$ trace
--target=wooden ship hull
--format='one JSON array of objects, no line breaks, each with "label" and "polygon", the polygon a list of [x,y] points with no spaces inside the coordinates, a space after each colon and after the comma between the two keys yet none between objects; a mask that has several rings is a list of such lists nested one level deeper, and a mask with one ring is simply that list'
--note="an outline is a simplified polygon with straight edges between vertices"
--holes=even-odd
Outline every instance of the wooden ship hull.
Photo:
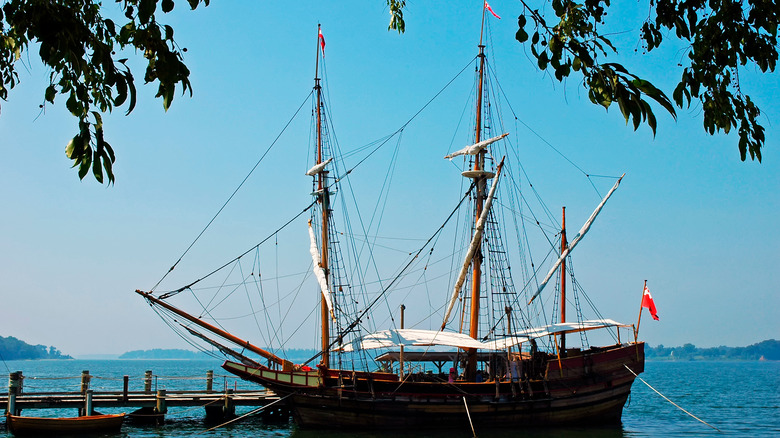
[{"label": "wooden ship hull", "polygon": [[644,370],[644,343],[640,343],[593,349],[557,360],[557,356],[545,355],[542,369],[535,375],[514,383],[505,378],[483,382],[446,382],[447,376],[411,375],[401,384],[397,375],[386,373],[356,373],[326,369],[311,371],[280,371],[244,365],[228,361],[222,366],[228,371],[248,380],[256,382],[284,396],[289,395],[288,404],[297,425],[309,428],[363,429],[456,428],[469,427],[469,420],[476,427],[508,427],[522,425],[576,424],[581,425],[619,424],[635,375]]},{"label": "wooden ship hull", "polygon": [[30,417],[7,415],[6,420],[8,429],[12,434],[20,436],[47,436],[76,435],[119,432],[126,414],[122,414],[85,416],[79,417],[57,418]]}]

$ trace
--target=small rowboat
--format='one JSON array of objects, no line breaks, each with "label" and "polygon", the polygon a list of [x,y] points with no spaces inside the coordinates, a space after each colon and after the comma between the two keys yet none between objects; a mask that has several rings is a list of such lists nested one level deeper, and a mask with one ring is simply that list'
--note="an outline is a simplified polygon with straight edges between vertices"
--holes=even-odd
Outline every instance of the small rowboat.
[{"label": "small rowboat", "polygon": [[119,432],[125,416],[125,413],[119,414],[85,416],[79,417],[57,418],[28,417],[22,416],[7,415],[6,420],[9,431],[15,435],[19,436],[26,435],[60,435],[94,433],[104,433]]}]

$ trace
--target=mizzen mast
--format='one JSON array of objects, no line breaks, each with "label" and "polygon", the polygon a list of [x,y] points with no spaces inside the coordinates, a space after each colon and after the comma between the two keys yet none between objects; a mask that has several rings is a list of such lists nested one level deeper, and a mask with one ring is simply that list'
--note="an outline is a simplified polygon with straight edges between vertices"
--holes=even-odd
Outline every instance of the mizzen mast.
[{"label": "mizzen mast", "polygon": [[[321,227],[321,267],[325,274],[325,281],[328,282],[328,238],[329,196],[326,178],[328,172],[323,169],[317,175],[317,193],[322,212]],[[321,47],[324,51],[324,41],[321,30],[321,25],[318,24],[318,29],[315,72],[316,118],[316,165],[323,163],[322,112],[322,92],[319,74],[319,60]],[[321,344],[322,348],[321,365],[325,367],[329,367],[330,332],[329,309],[323,292],[321,292]]]},{"label": "mizzen mast", "polygon": [[[561,264],[560,293],[560,323],[566,323],[566,262],[565,257]],[[565,253],[568,245],[566,234],[565,207],[562,207],[562,220],[561,243],[561,254]],[[562,356],[565,356],[566,347],[565,334],[563,331],[561,337],[560,349]]]}]

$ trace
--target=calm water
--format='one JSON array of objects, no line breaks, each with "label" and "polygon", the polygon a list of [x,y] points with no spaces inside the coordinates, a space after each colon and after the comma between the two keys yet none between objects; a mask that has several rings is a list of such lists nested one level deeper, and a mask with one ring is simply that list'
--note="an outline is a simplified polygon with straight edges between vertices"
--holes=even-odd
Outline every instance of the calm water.
[{"label": "calm water", "polygon": [[[716,431],[690,417],[659,396],[638,380],[634,384],[631,397],[624,411],[622,426],[604,429],[578,428],[499,431],[477,431],[478,437],[556,437],[571,438],[602,437],[606,438],[679,436],[692,437],[731,437],[780,436],[780,362],[648,362],[641,377],[680,406],[722,431]],[[7,361],[10,371],[22,370],[26,377],[24,390],[30,392],[46,390],[74,391],[79,389],[81,370],[89,370],[94,377],[91,384],[93,390],[121,390],[123,374],[130,376],[130,390],[142,390],[144,370],[152,370],[156,377],[155,386],[161,389],[205,389],[205,370],[213,369],[215,373],[214,389],[224,388],[255,389],[254,385],[225,375],[219,367],[220,363],[211,361],[71,360],[67,361]],[[305,438],[322,437],[339,438],[348,437],[395,437],[398,433],[341,433],[298,430],[294,425],[278,426],[265,425],[258,417],[251,417],[212,432],[206,432],[202,409],[171,408],[166,425],[160,427],[123,425],[123,432],[116,437],[285,437]],[[471,430],[439,432],[405,433],[404,436],[440,438],[471,437]],[[48,411],[25,410],[24,414],[46,416],[75,416],[74,410]],[[11,437],[0,427],[0,438]],[[51,377],[71,377],[66,379],[51,379]],[[0,366],[7,376],[7,368]]]}]

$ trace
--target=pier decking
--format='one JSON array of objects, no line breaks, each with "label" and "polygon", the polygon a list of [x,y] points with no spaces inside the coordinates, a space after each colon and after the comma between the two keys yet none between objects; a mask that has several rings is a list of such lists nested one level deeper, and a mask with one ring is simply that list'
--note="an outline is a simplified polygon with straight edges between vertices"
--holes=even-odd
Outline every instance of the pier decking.
[{"label": "pier decking", "polygon": [[[143,391],[129,391],[129,376],[124,376],[123,389],[119,391],[93,391],[90,387],[91,376],[88,371],[83,371],[81,378],[80,390],[71,392],[40,391],[32,392],[24,391],[23,385],[24,377],[21,372],[11,373],[9,377],[8,395],[0,395],[0,406],[5,406],[6,412],[16,415],[27,409],[75,409],[78,415],[91,415],[105,408],[125,408],[131,419],[159,422],[163,420],[170,407],[204,407],[206,418],[217,420],[234,417],[236,406],[263,407],[277,402],[281,399],[272,392],[259,387],[255,390],[239,390],[225,386],[219,390],[213,390],[214,371],[207,371],[205,388],[201,390],[189,390],[153,389],[153,375],[151,371],[147,371],[144,377]],[[286,419],[289,414],[281,404],[274,404],[273,409],[268,409],[262,416],[278,421]],[[155,379],[155,383],[159,386],[160,382]]]}]

